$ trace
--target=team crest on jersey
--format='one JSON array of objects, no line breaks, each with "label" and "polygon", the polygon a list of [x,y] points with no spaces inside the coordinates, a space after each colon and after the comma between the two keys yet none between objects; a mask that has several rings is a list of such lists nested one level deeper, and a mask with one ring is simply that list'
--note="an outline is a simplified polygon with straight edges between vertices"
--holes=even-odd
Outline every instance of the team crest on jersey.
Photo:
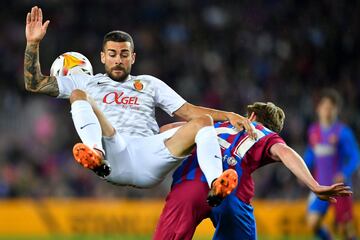
[{"label": "team crest on jersey", "polygon": [[144,87],[143,83],[139,80],[134,80],[134,84],[133,85],[135,90],[140,91],[142,91]]},{"label": "team crest on jersey", "polygon": [[237,160],[233,157],[231,157],[231,156],[227,158],[227,162],[229,166],[235,166],[237,164]]}]

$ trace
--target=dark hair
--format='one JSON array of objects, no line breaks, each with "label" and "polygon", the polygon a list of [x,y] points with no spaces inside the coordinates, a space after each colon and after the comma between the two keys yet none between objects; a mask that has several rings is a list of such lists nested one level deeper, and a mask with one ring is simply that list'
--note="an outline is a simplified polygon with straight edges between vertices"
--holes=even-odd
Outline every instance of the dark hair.
[{"label": "dark hair", "polygon": [[134,43],[132,37],[127,33],[123,31],[115,30],[110,32],[109,32],[105,35],[103,41],[102,48],[103,50],[105,45],[108,41],[121,42],[130,42],[130,44],[133,52],[134,50]]},{"label": "dark hair", "polygon": [[247,113],[249,117],[253,112],[254,112],[256,116],[256,120],[271,130],[278,133],[282,130],[284,123],[285,118],[285,114],[283,110],[282,109],[271,102],[263,103],[265,102],[256,102],[251,105],[247,105]]},{"label": "dark hair", "polygon": [[320,95],[319,102],[325,98],[330,100],[336,107],[340,108],[342,104],[342,99],[338,91],[334,89],[330,88],[326,88],[322,90]]}]

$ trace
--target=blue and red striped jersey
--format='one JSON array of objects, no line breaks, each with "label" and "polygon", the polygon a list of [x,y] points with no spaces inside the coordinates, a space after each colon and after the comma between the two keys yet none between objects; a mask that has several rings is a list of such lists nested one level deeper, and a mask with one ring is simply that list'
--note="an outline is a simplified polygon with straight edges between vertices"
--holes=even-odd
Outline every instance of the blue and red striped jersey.
[{"label": "blue and red striped jersey", "polygon": [[[214,126],[218,134],[218,138],[222,153],[223,169],[225,170],[231,168],[237,171],[239,179],[239,182],[236,191],[237,196],[244,202],[249,203],[254,194],[254,183],[251,174],[257,169],[269,163],[275,162],[270,155],[270,147],[276,143],[285,143],[283,139],[277,134],[266,128],[259,123],[253,122],[258,136],[258,141],[251,140],[245,131],[238,131],[228,122],[216,122]],[[196,149],[194,149],[192,153],[176,170],[173,175],[173,185],[179,184],[184,181],[189,181],[189,180],[206,182],[205,176],[200,169],[197,158]]]},{"label": "blue and red striped jersey", "polygon": [[322,127],[319,123],[315,123],[310,126],[308,133],[308,141],[309,143],[305,153],[304,159],[307,165],[312,172],[316,180],[321,184],[330,185],[334,183],[334,179],[337,174],[342,173],[345,178],[345,183],[351,185],[351,181],[352,175],[360,165],[359,154],[359,148],[353,133],[352,133],[351,129],[341,122],[338,121],[327,128]]}]

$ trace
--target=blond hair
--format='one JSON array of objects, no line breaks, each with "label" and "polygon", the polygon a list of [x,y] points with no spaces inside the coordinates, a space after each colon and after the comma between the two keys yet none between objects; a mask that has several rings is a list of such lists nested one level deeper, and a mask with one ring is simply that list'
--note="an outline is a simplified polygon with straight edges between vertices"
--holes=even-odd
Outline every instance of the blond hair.
[{"label": "blond hair", "polygon": [[256,102],[252,104],[247,106],[247,113],[249,117],[252,113],[255,113],[256,117],[256,121],[260,122],[261,123],[266,127],[275,132],[279,133],[283,128],[285,118],[285,114],[283,110],[282,109],[271,102],[263,103],[265,102]]}]

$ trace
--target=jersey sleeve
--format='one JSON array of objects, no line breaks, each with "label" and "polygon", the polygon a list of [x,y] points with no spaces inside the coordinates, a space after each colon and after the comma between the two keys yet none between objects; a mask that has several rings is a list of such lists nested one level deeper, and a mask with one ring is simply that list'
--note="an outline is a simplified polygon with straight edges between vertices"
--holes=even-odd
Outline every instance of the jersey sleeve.
[{"label": "jersey sleeve", "polygon": [[59,93],[58,98],[65,98],[65,99],[69,98],[73,90],[77,89],[84,90],[85,90],[87,83],[91,77],[91,76],[83,74],[77,74],[79,75],[64,76],[60,76],[56,77],[58,86],[59,88]]},{"label": "jersey sleeve", "polygon": [[350,179],[352,175],[357,169],[360,165],[359,152],[359,148],[357,142],[353,133],[350,128],[346,127],[344,127],[340,133],[339,144],[340,152],[339,150],[341,161],[341,169],[343,174],[345,178]]},{"label": "jersey sleeve", "polygon": [[157,78],[153,78],[155,90],[155,103],[157,107],[159,107],[171,116],[173,116],[173,113],[178,110],[181,106],[185,104],[186,102],[184,99],[165,83]]},{"label": "jersey sleeve", "polygon": [[275,133],[271,135],[267,140],[265,148],[265,156],[263,156],[267,159],[271,159],[272,161],[272,156],[270,152],[270,148],[275,144],[279,143],[286,144],[284,140],[276,133]]}]

